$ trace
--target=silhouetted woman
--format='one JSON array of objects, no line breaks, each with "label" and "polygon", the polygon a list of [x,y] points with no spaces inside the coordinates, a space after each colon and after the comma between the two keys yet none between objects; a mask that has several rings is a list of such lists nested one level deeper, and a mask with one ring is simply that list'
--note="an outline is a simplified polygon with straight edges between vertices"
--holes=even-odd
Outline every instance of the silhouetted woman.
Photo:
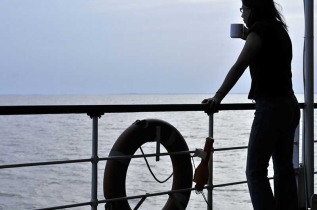
[{"label": "silhouetted woman", "polygon": [[[273,0],[242,0],[242,17],[248,29],[246,36],[246,42],[239,57],[228,73],[223,83],[213,98],[204,99],[202,103],[207,103],[209,108],[208,112],[216,112],[220,103],[235,84],[249,65],[252,80],[251,87],[248,98],[256,101],[256,109],[249,140],[246,172],[249,190],[253,206],[255,210],[298,210],[298,206],[297,191],[292,161],[294,134],[299,121],[300,115],[298,103],[292,88],[292,75],[291,71],[292,49],[291,41],[287,31],[287,27],[280,14],[275,7]],[[274,196],[267,176],[267,167],[272,156],[274,167]]]}]

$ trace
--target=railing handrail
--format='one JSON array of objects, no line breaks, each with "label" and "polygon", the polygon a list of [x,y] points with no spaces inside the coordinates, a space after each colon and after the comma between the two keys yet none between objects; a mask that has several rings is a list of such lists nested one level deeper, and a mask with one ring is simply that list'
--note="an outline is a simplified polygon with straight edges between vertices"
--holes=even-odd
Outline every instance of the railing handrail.
[{"label": "railing handrail", "polygon": [[[0,115],[26,115],[49,114],[80,114],[97,115],[101,115],[105,113],[119,113],[142,112],[157,112],[180,111],[203,111],[207,109],[207,106],[204,104],[145,104],[123,105],[116,105],[34,105],[12,106],[0,106]],[[227,104],[220,104],[219,110],[255,110],[255,103],[229,103]],[[300,108],[304,108],[304,103],[300,103]],[[313,108],[317,108],[317,103],[315,103]]]},{"label": "railing handrail", "polygon": [[[141,105],[34,105],[12,106],[0,106],[0,115],[27,115],[50,114],[88,114],[93,120],[93,148],[95,148],[98,143],[98,117],[106,113],[121,113],[144,112],[149,112],[192,111],[204,111],[208,109],[207,104],[143,104]],[[89,159],[68,160],[60,161],[42,162],[21,164],[5,165],[0,166],[0,169],[9,168],[26,167],[38,165],[47,165],[84,162],[92,161],[92,200],[89,202],[74,204],[63,206],[50,207],[49,209],[71,208],[72,207],[87,205],[91,205],[92,209],[97,209],[98,204],[112,200],[102,200],[98,201],[96,189],[97,189],[97,167],[98,161],[110,159],[114,157],[98,158],[97,150],[96,149],[94,156]],[[219,106],[219,110],[255,110],[255,103],[231,103],[229,104],[222,104]],[[245,181],[237,182],[214,185],[212,183],[204,188],[210,191],[214,188],[245,183]],[[155,196],[163,194],[174,193],[171,191],[166,192],[162,192],[143,195],[139,195],[139,197],[145,199],[145,197]],[[214,151],[222,151],[240,149],[244,149],[248,148],[244,146],[242,147],[235,147],[214,149]],[[135,157],[133,158],[147,156],[155,156],[158,154],[149,154],[145,155],[131,155]],[[136,196],[126,197],[120,199],[131,199]],[[305,104],[300,102],[300,108],[304,108]],[[131,158],[129,157],[116,157],[117,159],[127,158]],[[189,189],[182,189],[185,190],[195,190],[195,188],[191,188]],[[317,108],[317,103],[315,103],[313,108]],[[187,151],[187,153],[193,153],[193,151]],[[140,205],[144,201],[140,200]],[[171,155],[167,153],[163,155]],[[214,120],[209,119],[210,122]],[[210,199],[211,203],[212,199]]]}]

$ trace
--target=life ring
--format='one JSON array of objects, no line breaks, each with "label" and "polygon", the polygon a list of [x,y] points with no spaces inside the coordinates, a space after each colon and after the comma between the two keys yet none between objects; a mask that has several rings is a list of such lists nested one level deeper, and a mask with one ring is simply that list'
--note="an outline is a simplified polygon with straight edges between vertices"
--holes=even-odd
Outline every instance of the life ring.
[{"label": "life ring", "polygon": [[[177,129],[165,121],[154,119],[148,119],[140,121],[139,119],[125,130],[119,137],[111,149],[109,156],[111,157],[116,156],[133,155],[137,150],[141,146],[145,143],[155,141],[159,138],[160,143],[165,147],[168,152],[188,151],[188,147],[183,137]],[[109,199],[113,198],[126,197],[126,188],[125,186],[127,170],[131,159],[123,159],[119,160],[108,160],[105,167],[103,189],[105,198]],[[193,175],[190,154],[185,154],[183,155],[178,155],[170,156],[173,169],[173,179],[172,190],[175,190],[187,188],[191,188]],[[190,197],[191,191],[176,193],[172,194],[175,196],[170,196],[165,205],[162,209],[167,210],[172,210],[179,209],[179,205],[180,203],[184,210],[186,208]],[[111,202],[111,210],[130,210],[131,208],[127,200]]]}]

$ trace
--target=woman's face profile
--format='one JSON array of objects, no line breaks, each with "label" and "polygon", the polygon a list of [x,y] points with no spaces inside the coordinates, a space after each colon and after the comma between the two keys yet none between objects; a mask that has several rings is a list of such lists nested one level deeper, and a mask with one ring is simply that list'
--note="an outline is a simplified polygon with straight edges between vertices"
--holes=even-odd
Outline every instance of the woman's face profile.
[{"label": "woman's face profile", "polygon": [[246,5],[241,5],[243,6],[240,8],[241,13],[242,13],[241,17],[242,17],[245,24],[247,24],[247,22],[251,12],[251,9],[245,6]]}]

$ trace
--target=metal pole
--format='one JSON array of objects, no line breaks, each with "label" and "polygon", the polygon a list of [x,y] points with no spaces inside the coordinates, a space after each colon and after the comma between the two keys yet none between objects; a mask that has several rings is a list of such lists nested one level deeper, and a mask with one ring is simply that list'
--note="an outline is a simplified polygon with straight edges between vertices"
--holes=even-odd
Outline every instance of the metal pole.
[{"label": "metal pole", "polygon": [[299,167],[299,125],[298,125],[295,132],[294,141],[293,156],[293,165],[294,169],[298,169]]},{"label": "metal pole", "polygon": [[295,132],[294,142],[293,157],[293,166],[295,171],[296,177],[297,189],[298,199],[299,209],[301,209],[305,208],[306,204],[305,193],[305,184],[304,173],[302,165],[300,165],[299,158],[299,146],[300,148],[299,141],[299,128],[300,126],[298,125]]},{"label": "metal pole", "polygon": [[311,206],[310,200],[314,193],[314,78],[314,42],[313,38],[314,34],[314,0],[305,0],[305,41],[304,64],[304,75],[305,91],[304,89],[305,96],[304,117],[304,124],[305,128],[304,139],[304,163],[306,178],[306,183],[307,201],[308,207],[312,207]]},{"label": "metal pole", "polygon": [[99,162],[98,153],[98,120],[99,116],[92,116],[93,123],[92,126],[92,169],[91,197],[91,210],[97,210],[98,203],[97,194],[97,187],[98,179],[97,181],[98,169],[98,160]]},{"label": "metal pole", "polygon": [[[209,178],[208,185],[209,187],[207,188],[208,194],[208,201],[209,205],[207,205],[207,210],[212,210],[213,208],[213,150],[210,154],[209,165],[208,163],[209,169]],[[213,123],[214,119],[212,112],[209,116],[209,137],[211,137],[213,138],[214,131],[213,127],[214,121]]]}]

